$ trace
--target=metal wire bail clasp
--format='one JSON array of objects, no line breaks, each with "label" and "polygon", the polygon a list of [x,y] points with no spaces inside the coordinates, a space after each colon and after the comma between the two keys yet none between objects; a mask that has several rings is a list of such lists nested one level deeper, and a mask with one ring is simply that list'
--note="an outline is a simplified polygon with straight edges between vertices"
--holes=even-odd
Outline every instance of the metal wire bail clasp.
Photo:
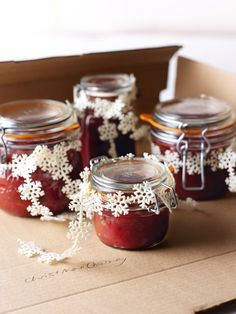
[{"label": "metal wire bail clasp", "polygon": [[77,84],[73,86],[73,102],[75,103],[77,101],[78,97],[79,94],[82,89],[81,85],[79,84]]},{"label": "metal wire bail clasp", "polygon": [[[161,185],[162,191],[161,195],[158,195],[157,191],[155,191],[155,201],[154,206],[150,207],[147,211],[152,212],[156,214],[159,214],[162,208],[167,207],[171,212],[171,210],[176,208],[178,204],[178,201],[174,188],[162,182]],[[158,199],[159,197],[161,201],[164,205],[160,206],[158,203]],[[164,187],[164,191],[163,189]]]},{"label": "metal wire bail clasp", "polygon": [[[185,139],[185,133],[183,132],[178,139],[176,147],[177,147],[177,151],[178,151],[182,158],[182,188],[188,191],[199,191],[204,189],[205,187],[205,168],[204,170],[205,158],[206,156],[210,150],[211,145],[207,138],[205,134],[209,128],[205,128],[201,133],[200,154],[200,170],[201,184],[198,186],[188,186],[186,181],[187,171],[187,165],[189,149],[189,143],[188,139]],[[184,125],[181,127],[182,131],[188,126]]]},{"label": "metal wire bail clasp", "polygon": [[102,156],[98,156],[94,158],[91,159],[89,163],[90,163],[90,168],[93,169],[93,167],[103,160],[107,160],[108,158],[107,156],[103,155]]},{"label": "metal wire bail clasp", "polygon": [[1,133],[0,137],[1,143],[3,150],[1,153],[0,158],[0,163],[2,163],[2,164],[6,162],[7,156],[7,146],[4,139],[5,131],[5,129],[1,127],[0,126]]}]

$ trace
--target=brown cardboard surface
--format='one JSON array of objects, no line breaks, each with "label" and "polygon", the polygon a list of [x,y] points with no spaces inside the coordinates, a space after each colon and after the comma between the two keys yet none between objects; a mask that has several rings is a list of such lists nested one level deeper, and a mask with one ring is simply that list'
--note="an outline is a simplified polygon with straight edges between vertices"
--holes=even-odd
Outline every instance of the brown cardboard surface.
[{"label": "brown cardboard surface", "polygon": [[0,291],[1,299],[0,307],[1,313],[11,312],[16,313],[51,313],[53,308],[57,308],[57,313],[78,313],[78,307],[81,313],[108,313],[133,312],[146,313],[191,313],[195,310],[203,309],[236,298],[236,207],[236,196],[230,195],[225,199],[201,203],[200,211],[176,210],[171,217],[170,229],[167,239],[159,246],[151,250],[137,252],[118,250],[106,246],[99,241],[94,233],[83,245],[82,249],[78,256],[59,265],[50,266],[37,263],[36,258],[28,259],[16,253],[16,239],[20,237],[27,240],[33,239],[48,249],[62,250],[68,243],[65,238],[66,226],[56,223],[41,222],[36,219],[24,219],[11,216],[3,212],[0,213],[1,225],[1,248]]},{"label": "brown cardboard surface", "polygon": [[236,109],[236,98],[235,89],[236,75],[232,73],[225,71],[209,65],[191,60],[186,58],[180,57],[178,60],[178,64],[176,86],[176,97],[197,96],[203,94],[213,96],[227,101],[231,103]]},{"label": "brown cardboard surface", "polygon": [[[75,258],[53,266],[39,264],[35,257],[31,259],[18,255],[16,239],[33,240],[45,248],[54,251],[61,251],[70,244],[65,238],[66,224],[41,222],[37,219],[23,219],[0,212],[0,254],[0,313],[136,313],[193,313],[236,298],[236,195],[228,195],[225,199],[209,202],[202,202],[199,211],[183,210],[176,210],[171,217],[170,229],[166,240],[159,246],[151,250],[135,252],[112,249],[102,244],[93,232],[88,240],[83,243],[81,251]],[[168,61],[178,47],[174,46],[157,49],[80,56],[78,57],[56,58],[34,61],[0,63],[0,101],[22,98],[43,97],[61,99],[72,99],[72,85],[76,83],[82,75],[89,73],[120,71],[135,73],[140,87],[139,109],[151,110],[158,98],[159,92],[166,87]],[[235,103],[234,86],[236,82],[235,75],[180,57],[178,68],[176,96],[198,95],[204,93],[223,98]]]},{"label": "brown cardboard surface", "polygon": [[45,98],[58,99],[64,101],[65,99],[72,100],[72,86],[80,81],[81,76],[87,74],[116,72],[133,73],[137,79],[139,90],[139,95],[137,103],[137,111],[140,111],[144,104],[147,111],[152,111],[153,105],[158,101],[160,91],[166,88],[168,64],[171,57],[181,46],[169,46],[171,47],[155,48],[105,53],[90,54],[78,56],[52,58],[39,60],[19,62],[6,62],[0,63],[0,102],[17,99],[32,98]]}]

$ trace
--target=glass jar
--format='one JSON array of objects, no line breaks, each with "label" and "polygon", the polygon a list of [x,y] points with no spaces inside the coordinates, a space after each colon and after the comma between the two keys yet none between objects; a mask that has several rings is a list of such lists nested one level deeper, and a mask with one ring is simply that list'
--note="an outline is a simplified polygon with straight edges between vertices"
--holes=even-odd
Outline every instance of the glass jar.
[{"label": "glass jar", "polygon": [[94,190],[102,196],[102,205],[95,207],[95,212],[93,218],[95,228],[97,235],[102,242],[112,247],[131,250],[148,248],[156,245],[162,241],[167,233],[169,221],[169,211],[177,206],[177,201],[174,189],[174,180],[168,168],[152,156],[146,156],[146,158],[136,158],[131,156],[112,159],[104,158],[93,159],[91,169],[91,184]]},{"label": "glass jar", "polygon": [[67,210],[69,201],[68,197],[76,190],[76,183],[82,168],[82,163],[80,155],[81,144],[79,139],[80,129],[75,112],[71,106],[58,101],[41,99],[39,100],[22,100],[5,103],[0,105],[0,118],[1,132],[0,155],[1,160],[0,167],[0,208],[12,214],[25,217],[41,215],[45,216],[60,213]]},{"label": "glass jar", "polygon": [[132,103],[136,97],[135,79],[133,75],[121,74],[103,74],[82,77],[80,84],[74,86],[74,105],[77,111],[82,131],[82,137],[81,137],[83,149],[82,156],[84,166],[88,166],[91,159],[97,156],[104,155],[110,157],[114,157],[124,155],[128,153],[134,153],[135,149],[134,139],[139,139],[142,135],[142,131],[138,131],[136,127],[138,120],[135,114]]},{"label": "glass jar", "polygon": [[151,124],[152,153],[158,156],[169,165],[173,165],[174,169],[174,175],[176,182],[176,191],[180,199],[184,199],[188,197],[198,200],[205,200],[216,199],[224,196],[228,189],[227,183],[232,183],[233,178],[228,177],[233,174],[233,167],[231,162],[233,157],[232,144],[236,134],[236,121],[234,112],[230,105],[224,101],[203,95],[199,97],[178,99],[161,103],[157,105],[152,115],[144,114],[140,116],[141,119]]}]

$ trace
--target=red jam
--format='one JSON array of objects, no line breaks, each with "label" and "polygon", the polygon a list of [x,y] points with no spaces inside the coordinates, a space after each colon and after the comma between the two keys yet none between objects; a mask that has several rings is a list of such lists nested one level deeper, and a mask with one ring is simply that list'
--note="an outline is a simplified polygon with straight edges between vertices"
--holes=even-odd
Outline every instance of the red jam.
[{"label": "red jam", "polygon": [[154,246],[161,242],[165,237],[167,233],[168,229],[169,219],[169,211],[166,207],[159,214],[149,213],[147,210],[135,211],[130,212],[126,215],[122,215],[118,217],[114,217],[110,212],[105,212],[101,215],[95,214],[94,217],[94,224],[97,235],[102,242],[108,245],[116,248],[125,249],[131,250],[142,249]]},{"label": "red jam", "polygon": [[[110,75],[102,75],[86,76],[82,78],[79,87],[79,92],[77,89],[78,85],[75,86],[75,102],[81,91],[85,92],[90,102],[94,102],[95,106],[97,106],[95,99],[102,99],[110,101],[115,101],[120,95],[129,93],[133,84],[130,80],[129,76],[120,74],[112,74]],[[87,108],[79,113],[79,122],[81,126],[82,134],[81,138],[82,144],[82,158],[84,167],[89,165],[89,161],[95,157],[103,155],[104,156],[116,157],[109,153],[110,144],[108,140],[101,140],[98,128],[103,125],[104,119],[101,117],[94,116],[94,110],[90,108]],[[130,133],[124,134],[116,128],[118,136],[114,139],[117,156],[119,156],[135,152],[135,145],[134,140],[130,138]],[[119,121],[116,117],[111,117],[108,122],[115,123],[118,127]]]},{"label": "red jam", "polygon": [[[151,200],[147,208],[141,208],[139,203],[141,199],[150,197],[141,189],[137,194],[133,194],[137,184],[142,186],[143,182],[152,182],[155,192],[163,188],[162,183],[165,182],[164,191],[168,190],[173,183],[171,176],[164,165],[157,161],[149,160],[142,158],[135,158],[128,160],[120,158],[110,160],[106,159],[98,162],[94,161],[92,168],[92,174],[91,181],[93,188],[98,189],[99,193],[102,193],[103,200],[102,211],[101,215],[95,212],[93,221],[97,235],[102,242],[115,248],[132,250],[149,248],[158,244],[164,239],[168,231],[169,219],[169,209],[164,205],[160,195],[164,196],[166,203],[169,199],[165,192],[156,197],[156,202]],[[126,203],[129,211],[125,214],[114,215],[114,211]],[[121,191],[123,196],[114,203],[110,203],[106,195],[118,195]],[[174,205],[170,200],[171,204],[168,208],[175,208],[176,204]]]},{"label": "red jam", "polygon": [[[0,208],[12,214],[24,217],[30,217],[27,207],[33,205],[32,200],[37,192],[33,192],[27,191],[33,195],[23,200],[18,187],[26,185],[25,177],[18,175],[13,175],[11,167],[12,159],[13,155],[18,156],[30,156],[36,147],[41,146],[45,146],[52,151],[56,145],[60,145],[62,142],[66,145],[70,143],[75,145],[66,149],[66,157],[68,164],[72,167],[72,171],[66,175],[72,180],[79,179],[79,174],[82,169],[82,163],[80,153],[76,148],[79,137],[79,126],[77,122],[77,118],[72,108],[61,102],[50,100],[25,100],[6,103],[0,106],[0,114],[1,124],[4,130],[4,134],[0,157],[2,158],[0,166]],[[36,196],[39,205],[45,206],[54,214],[58,214],[68,210],[69,200],[67,196],[62,190],[65,185],[63,178],[55,180],[48,171],[44,171],[37,166],[36,170],[30,173],[30,182],[40,181],[43,195]],[[59,148],[58,152],[64,156]],[[60,159],[65,157],[56,157]]]},{"label": "red jam", "polygon": [[[20,194],[18,190],[19,186],[24,183],[24,178],[14,178],[10,169],[3,170],[3,167],[0,173],[0,208],[4,210],[9,213],[19,216],[24,217],[31,217],[30,213],[25,209],[32,203],[29,201],[21,199]],[[52,213],[56,215],[69,210],[68,209],[69,200],[67,197],[62,191],[64,184],[63,180],[54,180],[48,172],[45,172],[38,168],[32,176],[33,181],[40,181],[42,185],[42,188],[45,193],[39,200],[41,204],[49,208]],[[82,166],[80,154],[76,150],[72,149],[67,152],[68,159],[70,163],[73,167],[70,177],[72,180],[79,179],[79,174],[82,170]],[[17,150],[10,152],[13,154],[19,153],[22,154],[22,151],[18,152]],[[8,155],[8,161],[9,163],[12,157]]]},{"label": "red jam", "polygon": [[[79,122],[83,131],[81,138],[82,146],[82,159],[84,167],[89,166],[90,160],[98,156],[109,156],[108,152],[109,148],[109,141],[103,141],[99,138],[99,134],[98,129],[103,123],[103,119],[101,118],[94,117],[94,114],[90,110],[86,110],[84,117],[79,119]],[[123,135],[120,131],[118,136],[115,140],[116,150],[118,156],[126,155],[128,153],[134,153],[135,149],[135,145],[134,140],[130,139],[129,135]],[[118,124],[116,120],[112,122]]]}]

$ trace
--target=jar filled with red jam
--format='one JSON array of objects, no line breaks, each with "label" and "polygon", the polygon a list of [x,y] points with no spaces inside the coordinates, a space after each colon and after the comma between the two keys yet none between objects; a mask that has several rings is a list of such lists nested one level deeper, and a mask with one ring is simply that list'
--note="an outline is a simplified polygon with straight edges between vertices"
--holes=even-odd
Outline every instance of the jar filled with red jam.
[{"label": "jar filled with red jam", "polygon": [[234,157],[233,144],[236,134],[236,122],[235,115],[231,106],[224,101],[203,95],[199,97],[178,99],[161,103],[157,105],[152,115],[142,114],[141,119],[151,124],[152,153],[156,155],[167,163],[173,165],[174,169],[174,175],[176,182],[176,191],[180,199],[184,199],[188,197],[198,200],[208,200],[223,197],[228,190],[236,192],[234,169],[235,170],[232,162]]},{"label": "jar filled with red jam", "polygon": [[0,105],[0,120],[1,130],[0,153],[1,162],[0,165],[0,208],[12,214],[25,217],[30,216],[46,216],[60,213],[67,210],[69,199],[69,195],[74,193],[76,189],[76,183],[82,168],[82,163],[80,155],[81,144],[79,139],[80,133],[80,129],[75,112],[71,106],[59,101],[47,100],[23,100],[4,103]]},{"label": "jar filled with red jam", "polygon": [[138,119],[134,112],[133,103],[136,97],[135,79],[133,75],[121,74],[102,74],[82,77],[80,84],[74,86],[74,105],[77,111],[82,131],[82,136],[81,138],[83,150],[82,156],[84,166],[89,165],[89,160],[97,156],[104,155],[110,157],[114,157],[124,155],[128,153],[134,153],[135,149],[135,145],[134,141],[142,136],[142,131],[138,130],[136,126]]},{"label": "jar filled with red jam", "polygon": [[155,246],[163,240],[167,234],[169,222],[169,211],[177,206],[177,202],[174,189],[174,179],[166,166],[158,161],[154,156],[147,156],[144,158],[137,158],[130,155],[129,156],[112,159],[105,158],[93,160],[91,168],[91,184],[96,193],[102,198],[102,203],[95,203],[93,220],[97,235],[102,242],[115,248],[132,250],[143,249]]}]

